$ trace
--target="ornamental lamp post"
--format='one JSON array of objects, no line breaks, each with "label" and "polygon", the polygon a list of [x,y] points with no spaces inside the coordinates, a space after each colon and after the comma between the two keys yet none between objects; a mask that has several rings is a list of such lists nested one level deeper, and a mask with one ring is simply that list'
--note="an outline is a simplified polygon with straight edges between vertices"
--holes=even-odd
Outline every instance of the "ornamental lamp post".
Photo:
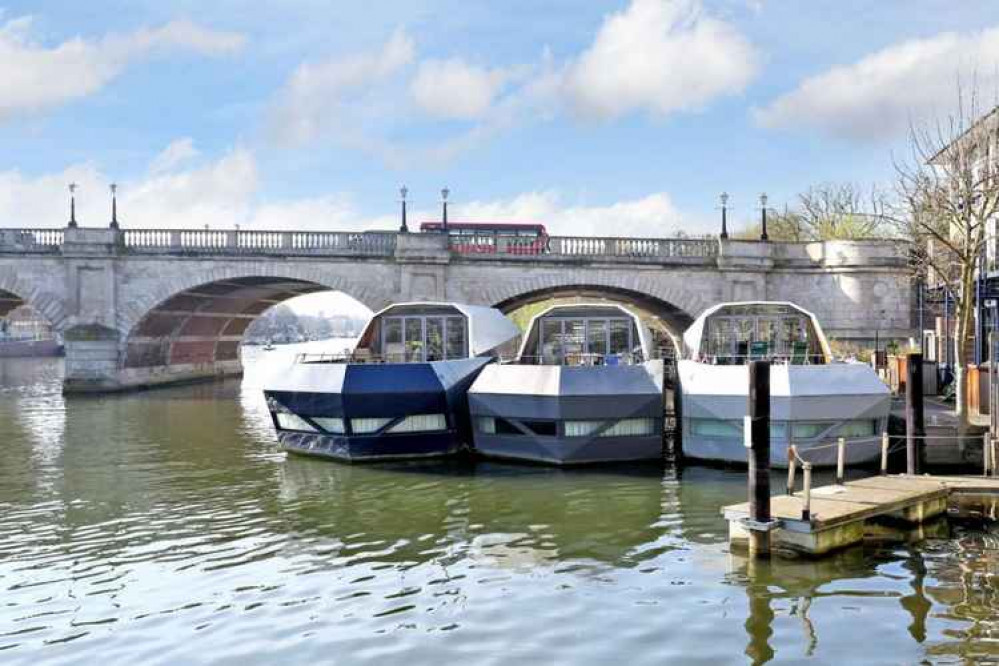
[{"label": "ornamental lamp post", "polygon": [[760,197],[761,213],[761,233],[760,240],[765,242],[769,240],[767,230],[767,207],[768,197],[766,193],[761,193]]},{"label": "ornamental lamp post", "polygon": [[722,216],[722,227],[720,237],[723,240],[728,238],[727,225],[727,205],[729,198],[729,194],[726,192],[722,192],[720,196]]},{"label": "ornamental lamp post", "polygon": [[120,228],[116,213],[116,193],[119,186],[115,183],[110,183],[110,190],[112,194],[112,217],[110,225],[110,228],[116,230]]},{"label": "ornamental lamp post", "polygon": [[400,189],[401,201],[401,225],[399,231],[402,233],[408,233],[409,231],[407,223],[407,199],[408,189],[404,184]]},{"label": "ornamental lamp post", "polygon": [[77,228],[78,224],[75,215],[75,191],[78,186],[75,182],[72,182],[67,186],[71,196],[71,210],[70,219],[68,223],[68,228]]},{"label": "ornamental lamp post", "polygon": [[449,189],[445,187],[441,190],[442,202],[442,229],[446,234],[448,231],[448,203]]}]

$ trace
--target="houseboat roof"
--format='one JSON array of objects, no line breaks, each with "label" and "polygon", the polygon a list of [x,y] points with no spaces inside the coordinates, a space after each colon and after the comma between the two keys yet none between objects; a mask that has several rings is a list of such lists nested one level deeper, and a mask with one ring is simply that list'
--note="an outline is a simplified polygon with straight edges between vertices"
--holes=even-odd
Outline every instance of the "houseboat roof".
[{"label": "houseboat roof", "polygon": [[541,319],[547,316],[555,315],[561,317],[628,318],[633,321],[637,329],[643,353],[647,359],[652,349],[651,334],[637,315],[620,305],[612,303],[569,303],[552,305],[534,316],[529,323],[522,341],[519,356],[524,357],[529,355],[527,347]]},{"label": "houseboat roof", "polygon": [[474,357],[485,353],[519,336],[519,328],[499,310],[492,307],[449,302],[416,301],[393,304],[376,312],[366,326],[358,340],[365,339],[371,328],[381,317],[397,314],[403,314],[406,309],[422,307],[431,307],[452,308],[465,316],[468,326],[469,357]]},{"label": "houseboat roof", "polygon": [[739,301],[720,303],[706,309],[695,319],[693,324],[683,333],[683,342],[689,358],[696,354],[700,348],[706,323],[709,318],[727,308],[738,307],[769,306],[783,306],[788,307],[809,318],[811,322],[824,356],[828,359],[832,359],[832,354],[828,341],[816,316],[811,312],[791,302],[785,301]]}]

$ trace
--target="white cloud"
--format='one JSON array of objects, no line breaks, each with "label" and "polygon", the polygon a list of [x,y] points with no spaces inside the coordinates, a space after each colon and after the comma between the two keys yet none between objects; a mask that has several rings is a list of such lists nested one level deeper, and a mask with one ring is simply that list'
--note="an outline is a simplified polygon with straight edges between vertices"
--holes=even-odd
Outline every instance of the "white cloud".
[{"label": "white cloud", "polygon": [[188,51],[211,56],[234,52],[242,46],[244,38],[239,34],[214,31],[187,21],[174,21],[154,29],[144,28],[129,34],[110,34],[95,42],[76,37],[49,48],[31,38],[31,17],[23,17],[8,21],[0,27],[0,79],[4,82],[0,94],[0,120],[19,114],[50,108],[97,92],[115,78],[131,63],[145,56],[172,51]]},{"label": "white cloud", "polygon": [[576,61],[570,64],[566,73],[565,92],[571,105],[585,116],[601,119],[613,118],[643,109],[661,117],[677,111],[696,109],[717,97],[740,93],[756,75],[759,58],[753,46],[732,25],[705,14],[698,0],[633,0],[628,8],[606,18],[593,43]]},{"label": "white cloud", "polygon": [[479,68],[456,58],[445,60],[426,60],[421,62],[411,83],[410,90],[414,100],[421,109],[433,116],[446,119],[461,119],[468,120],[481,117],[488,111],[502,88],[514,75],[513,70]]},{"label": "white cloud", "polygon": [[883,140],[907,130],[911,119],[917,121],[929,114],[950,112],[957,98],[957,84],[960,76],[967,83],[976,78],[982,93],[994,94],[999,86],[999,26],[973,33],[943,33],[931,38],[906,41],[875,52],[852,64],[835,67],[804,80],[797,88],[754,112],[755,120],[764,127],[815,129],[838,137],[860,141]]},{"label": "white cloud", "polygon": [[415,49],[412,39],[399,28],[378,51],[357,55],[344,59],[334,59],[318,63],[304,63],[299,65],[279,94],[277,102],[271,114],[271,129],[276,138],[283,143],[302,146],[318,138],[328,131],[337,129],[343,107],[351,94],[363,94],[367,89],[384,80],[412,61]]},{"label": "white cloud", "polygon": [[193,138],[186,137],[172,142],[158,155],[154,159],[150,167],[150,172],[155,173],[159,173],[172,170],[179,165],[196,157],[201,153],[194,147]]}]

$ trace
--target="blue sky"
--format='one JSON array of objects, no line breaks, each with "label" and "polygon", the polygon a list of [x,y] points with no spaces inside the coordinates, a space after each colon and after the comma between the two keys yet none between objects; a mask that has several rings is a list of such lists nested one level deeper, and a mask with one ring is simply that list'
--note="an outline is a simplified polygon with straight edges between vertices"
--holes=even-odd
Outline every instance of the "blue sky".
[{"label": "blue sky", "polygon": [[735,222],[749,221],[762,190],[778,208],[810,185],[826,181],[890,183],[893,151],[903,150],[907,122],[949,112],[957,77],[977,72],[984,93],[994,95],[999,67],[999,4],[991,0],[812,0],[550,0],[383,2],[258,1],[73,3],[38,0],[3,4],[0,32],[0,204],[5,226],[58,226],[66,222],[65,184],[78,181],[82,223],[106,224],[108,182],[121,183],[121,217],[128,227],[388,228],[397,224],[397,187],[408,185],[416,218],[437,216],[440,186],[452,189],[452,218],[526,220],[547,223],[556,234],[649,235],[716,232],[718,192],[730,191]]}]

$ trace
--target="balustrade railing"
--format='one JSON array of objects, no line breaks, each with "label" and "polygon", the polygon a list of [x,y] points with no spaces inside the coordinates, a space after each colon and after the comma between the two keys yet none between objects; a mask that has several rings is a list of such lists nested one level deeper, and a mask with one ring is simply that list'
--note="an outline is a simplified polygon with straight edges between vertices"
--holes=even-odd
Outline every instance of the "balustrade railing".
[{"label": "balustrade railing", "polygon": [[36,252],[49,253],[58,252],[63,242],[64,233],[63,229],[0,229],[0,247],[8,247],[19,252]]},{"label": "balustrade railing", "polygon": [[134,253],[165,253],[174,252],[211,254],[220,253],[316,255],[357,255],[390,256],[394,253],[396,237],[395,232],[315,232],[236,230],[157,230],[135,229],[123,231],[123,242],[127,251]]},{"label": "balustrade railing", "polygon": [[454,236],[450,238],[451,251],[459,255],[477,258],[516,257],[560,257],[646,259],[680,258],[684,257],[703,258],[718,256],[719,251],[718,240],[709,238],[691,239],[684,238],[672,239],[554,236],[541,239],[503,236],[498,234],[479,233],[475,235]]}]

